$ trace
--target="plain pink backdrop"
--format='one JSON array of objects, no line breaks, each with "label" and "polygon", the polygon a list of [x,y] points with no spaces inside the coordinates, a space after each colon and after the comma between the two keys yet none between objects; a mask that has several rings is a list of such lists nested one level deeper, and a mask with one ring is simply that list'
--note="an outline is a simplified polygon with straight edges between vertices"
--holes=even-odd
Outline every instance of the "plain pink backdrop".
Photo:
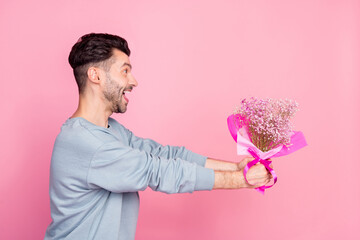
[{"label": "plain pink backdrop", "polygon": [[277,239],[303,240],[328,239],[360,239],[360,191],[359,158],[360,82],[360,1],[320,1],[316,0],[302,1],[277,0],[273,1],[210,1],[206,0],[192,1],[55,1],[35,0],[31,1],[0,1],[0,66],[1,72],[0,102],[1,112],[0,133],[0,239],[43,239],[47,225],[51,222],[48,191],[49,167],[53,143],[62,123],[76,110],[78,98],[76,85],[67,59],[70,49],[81,35],[91,32],[106,32],[120,35],[128,40],[132,54],[130,58],[139,85],[131,94],[127,113],[113,116],[139,136],[152,138],[163,144],[182,145],[201,154],[230,161],[239,161],[234,143],[227,129],[226,119],[241,98],[252,96],[295,99],[301,107],[294,120],[296,129],[304,132],[309,146],[289,156],[275,159],[274,164],[279,182],[263,196],[253,190],[222,190],[169,195],[148,189],[140,194],[140,210],[136,239],[174,240],[189,239]]}]

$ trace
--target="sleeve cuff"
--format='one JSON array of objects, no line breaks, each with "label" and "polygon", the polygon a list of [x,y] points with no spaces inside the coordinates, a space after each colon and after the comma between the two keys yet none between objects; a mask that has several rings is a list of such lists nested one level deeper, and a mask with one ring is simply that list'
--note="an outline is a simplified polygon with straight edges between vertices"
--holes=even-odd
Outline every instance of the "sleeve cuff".
[{"label": "sleeve cuff", "polygon": [[212,169],[202,167],[197,165],[196,168],[196,176],[195,191],[208,190],[212,190],[213,186],[214,186],[215,178],[214,170]]},{"label": "sleeve cuff", "polygon": [[190,152],[191,156],[191,161],[196,163],[196,164],[201,166],[203,167],[205,166],[207,157],[193,152]]}]

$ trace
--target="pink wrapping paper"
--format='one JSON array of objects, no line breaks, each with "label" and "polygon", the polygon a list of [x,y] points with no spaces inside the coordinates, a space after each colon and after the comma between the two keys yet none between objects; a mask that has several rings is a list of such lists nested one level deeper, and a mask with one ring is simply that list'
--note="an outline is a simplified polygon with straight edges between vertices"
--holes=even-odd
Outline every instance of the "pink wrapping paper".
[{"label": "pink wrapping paper", "polygon": [[230,115],[227,120],[228,126],[230,133],[237,144],[237,155],[252,155],[255,159],[247,164],[247,165],[244,169],[244,177],[247,182],[246,175],[247,171],[255,164],[260,163],[264,165],[272,175],[274,179],[274,183],[269,186],[262,186],[255,189],[261,193],[264,194],[265,189],[273,186],[277,181],[277,177],[275,171],[269,166],[271,162],[267,159],[287,155],[300,149],[308,145],[302,132],[294,131],[291,137],[290,146],[283,145],[265,152],[263,152],[256,147],[250,140],[246,131],[244,127],[240,125],[235,119],[235,115]]}]

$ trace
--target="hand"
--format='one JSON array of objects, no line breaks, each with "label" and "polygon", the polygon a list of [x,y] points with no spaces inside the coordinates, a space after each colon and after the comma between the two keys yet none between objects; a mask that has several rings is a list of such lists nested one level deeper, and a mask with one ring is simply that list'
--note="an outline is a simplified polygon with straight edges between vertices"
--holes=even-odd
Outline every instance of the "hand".
[{"label": "hand", "polygon": [[243,170],[247,164],[255,159],[255,158],[248,156],[250,157],[247,157],[243,158],[240,162],[236,163],[237,165],[237,171],[243,171]]},{"label": "hand", "polygon": [[[245,187],[248,188],[256,188],[268,184],[271,180],[273,178],[271,174],[265,167],[263,164],[257,163],[258,164],[254,165],[247,171],[246,178],[249,183],[248,183],[244,180]],[[247,157],[243,159],[238,163],[237,162],[238,171],[240,171],[243,173],[245,166],[250,162],[254,160],[254,158],[252,157]],[[273,168],[272,162],[269,167]]]}]

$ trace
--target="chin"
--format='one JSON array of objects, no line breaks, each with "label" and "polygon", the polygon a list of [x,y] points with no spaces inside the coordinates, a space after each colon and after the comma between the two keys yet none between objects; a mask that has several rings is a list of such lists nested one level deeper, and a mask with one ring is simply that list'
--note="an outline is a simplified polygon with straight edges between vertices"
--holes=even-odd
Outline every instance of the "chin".
[{"label": "chin", "polygon": [[122,108],[121,107],[118,109],[118,113],[125,113],[127,111],[127,107],[126,106]]},{"label": "chin", "polygon": [[127,105],[117,104],[118,105],[113,105],[113,112],[116,113],[125,113],[127,110]]},{"label": "chin", "polygon": [[127,109],[115,109],[117,110],[113,111],[115,113],[125,113]]}]

